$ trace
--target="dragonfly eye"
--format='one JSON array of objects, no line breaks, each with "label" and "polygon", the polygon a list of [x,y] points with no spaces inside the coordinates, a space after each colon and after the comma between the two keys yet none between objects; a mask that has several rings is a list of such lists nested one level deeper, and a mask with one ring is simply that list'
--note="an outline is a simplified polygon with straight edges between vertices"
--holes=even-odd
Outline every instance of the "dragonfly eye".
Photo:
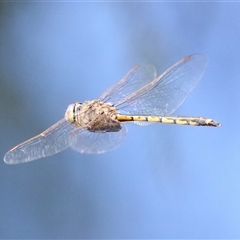
[{"label": "dragonfly eye", "polygon": [[73,123],[75,120],[75,115],[77,108],[79,104],[80,103],[72,103],[74,104],[70,104],[67,109],[65,113],[65,119],[71,123]]},{"label": "dragonfly eye", "polygon": [[83,104],[78,102],[76,103],[75,103],[74,107],[75,109],[74,110],[76,114],[76,111],[80,111],[82,107]]}]

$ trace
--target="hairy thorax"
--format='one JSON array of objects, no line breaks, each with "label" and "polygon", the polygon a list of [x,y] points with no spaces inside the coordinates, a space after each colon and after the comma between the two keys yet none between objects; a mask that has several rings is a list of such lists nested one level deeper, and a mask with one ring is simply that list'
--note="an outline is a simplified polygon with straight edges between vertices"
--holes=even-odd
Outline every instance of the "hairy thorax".
[{"label": "hairy thorax", "polygon": [[81,127],[85,128],[90,131],[95,132],[116,132],[120,130],[121,128],[120,122],[116,119],[117,110],[116,109],[113,105],[95,100],[93,101],[89,101],[82,103],[77,102],[70,105],[69,106],[65,114],[65,119],[77,127]]}]

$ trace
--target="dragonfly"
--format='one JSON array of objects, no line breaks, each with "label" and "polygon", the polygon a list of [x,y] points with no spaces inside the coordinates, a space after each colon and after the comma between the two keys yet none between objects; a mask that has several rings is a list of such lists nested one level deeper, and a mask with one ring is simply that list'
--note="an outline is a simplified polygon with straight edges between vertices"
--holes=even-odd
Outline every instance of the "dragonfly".
[{"label": "dragonfly", "polygon": [[201,54],[195,54],[184,57],[157,77],[155,66],[148,64],[144,64],[134,67],[119,81],[102,93],[98,99],[84,102],[76,102],[68,106],[64,118],[38,135],[16,146],[6,153],[4,157],[5,164],[14,164],[23,163],[53,155],[64,150],[69,147],[81,153],[94,154],[98,154],[107,152],[116,148],[122,143],[127,133],[126,122],[132,122],[144,126],[153,123],[179,124],[182,125],[219,127],[220,123],[210,118],[189,116],[173,116],[171,115],[183,102],[202,77],[207,63],[205,55]]}]

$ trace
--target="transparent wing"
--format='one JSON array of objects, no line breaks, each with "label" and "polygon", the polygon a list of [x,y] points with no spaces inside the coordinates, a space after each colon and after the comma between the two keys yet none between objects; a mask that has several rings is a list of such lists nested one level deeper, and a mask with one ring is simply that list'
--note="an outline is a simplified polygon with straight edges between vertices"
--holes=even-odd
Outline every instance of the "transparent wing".
[{"label": "transparent wing", "polygon": [[27,162],[48,156],[52,155],[61,151],[69,147],[70,144],[71,132],[76,128],[70,124],[64,119],[62,119],[46,130],[40,134],[18,145],[5,154],[4,159],[5,163],[10,164],[14,164]]},{"label": "transparent wing", "polygon": [[153,65],[145,64],[141,64],[143,65],[136,66],[129,71],[124,78],[103,92],[100,97],[99,100],[105,102],[109,102],[114,105],[118,103],[118,102],[139,89],[143,87],[154,79],[156,78],[156,70],[154,66]]},{"label": "transparent wing", "polygon": [[170,114],[176,110],[183,102],[191,91],[195,86],[201,78],[206,67],[206,59],[204,55],[200,54],[195,54],[184,58],[179,61],[159,76],[152,81],[143,86],[139,83],[140,88],[134,92],[129,91],[132,81],[135,86],[137,86],[136,81],[141,81],[141,78],[135,79],[134,76],[130,78],[127,76],[126,82],[128,82],[128,84],[122,86],[121,90],[125,96],[117,102],[115,104],[120,113],[125,114],[134,115],[165,115]]},{"label": "transparent wing", "polygon": [[116,132],[107,132],[103,133],[95,132],[91,132],[85,129],[78,129],[72,134],[71,143],[71,148],[81,153],[94,154],[98,154],[107,152],[112,150],[118,147],[126,136],[127,131],[126,127],[122,125],[122,129],[120,131]]}]

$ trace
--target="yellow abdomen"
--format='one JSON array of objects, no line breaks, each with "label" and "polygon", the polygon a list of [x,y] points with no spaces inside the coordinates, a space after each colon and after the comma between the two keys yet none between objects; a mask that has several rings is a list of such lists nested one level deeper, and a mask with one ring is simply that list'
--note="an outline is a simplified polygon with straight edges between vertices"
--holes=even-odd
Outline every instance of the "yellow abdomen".
[{"label": "yellow abdomen", "polygon": [[221,126],[221,124],[212,119],[201,117],[194,117],[168,116],[131,116],[117,115],[117,120],[121,122],[134,121],[140,121],[153,122],[157,122],[169,124],[192,125],[190,126],[212,126],[216,127]]}]

